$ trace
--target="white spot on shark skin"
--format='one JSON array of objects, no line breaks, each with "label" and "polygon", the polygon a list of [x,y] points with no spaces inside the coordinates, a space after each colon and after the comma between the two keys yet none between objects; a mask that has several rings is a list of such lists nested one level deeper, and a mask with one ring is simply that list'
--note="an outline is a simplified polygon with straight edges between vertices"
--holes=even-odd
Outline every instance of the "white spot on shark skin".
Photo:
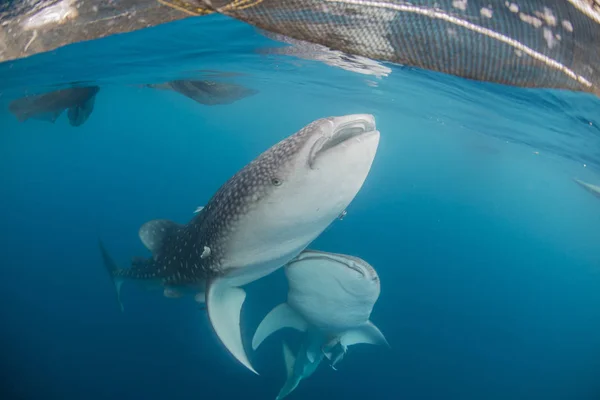
[{"label": "white spot on shark skin", "polygon": [[491,19],[493,14],[493,10],[490,8],[483,7],[485,8],[481,8],[480,12],[481,16]]},{"label": "white spot on shark skin", "polygon": [[453,0],[452,5],[455,8],[465,11],[467,8],[468,0]]},{"label": "white spot on shark skin", "polygon": [[204,249],[200,257],[202,259],[204,259],[210,256],[211,252],[211,249],[209,247],[205,246],[204,245]]},{"label": "white spot on shark skin", "polygon": [[555,46],[556,42],[551,30],[549,28],[545,27],[543,29],[543,35],[549,48],[551,49]]},{"label": "white spot on shark skin", "polygon": [[522,13],[519,13],[519,16],[522,21],[531,25],[537,28],[541,27],[543,23],[542,20],[533,16]]},{"label": "white spot on shark skin", "polygon": [[514,52],[517,57],[521,57],[523,56],[523,52],[521,50],[515,49],[515,51]]},{"label": "white spot on shark skin", "polygon": [[571,22],[567,20],[563,20],[562,23],[563,28],[569,32],[573,32],[573,26]]}]

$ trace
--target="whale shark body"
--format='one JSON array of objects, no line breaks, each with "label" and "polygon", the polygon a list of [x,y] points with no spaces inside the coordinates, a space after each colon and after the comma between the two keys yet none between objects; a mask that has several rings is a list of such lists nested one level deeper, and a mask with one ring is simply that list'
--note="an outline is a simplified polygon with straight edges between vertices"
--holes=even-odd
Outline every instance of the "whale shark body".
[{"label": "whale shark body", "polygon": [[285,266],[285,271],[289,285],[287,302],[279,305],[270,312],[259,325],[252,340],[252,349],[257,349],[264,340],[273,333],[284,328],[292,328],[306,333],[299,351],[294,355],[287,344],[283,342],[283,352],[287,373],[287,380],[277,396],[278,400],[284,398],[296,388],[302,379],[306,379],[313,374],[323,359],[327,358],[334,369],[347,352],[349,346],[360,343],[388,345],[386,339],[377,327],[369,320],[372,309],[380,294],[380,285],[379,278],[374,268],[360,258],[344,255],[310,250],[306,250]]},{"label": "whale shark body", "polygon": [[14,100],[9,105],[9,111],[17,117],[18,121],[23,122],[29,119],[35,119],[54,123],[59,116],[67,109],[68,120],[71,126],[77,127],[85,123],[93,111],[95,102],[96,95],[100,89],[97,85],[88,87],[72,87],[41,94],[28,96]]},{"label": "whale shark body", "polygon": [[140,228],[139,237],[153,256],[145,259],[136,258],[130,268],[118,268],[108,257],[103,258],[118,291],[123,281],[129,279],[158,282],[165,287],[203,288],[198,297],[204,297],[211,325],[222,343],[237,360],[255,373],[243,347],[240,329],[240,313],[246,294],[240,287],[267,275],[286,264],[300,253],[316,238],[344,211],[360,190],[371,168],[378,147],[379,135],[372,115],[358,114],[316,120],[296,133],[277,143],[239,171],[220,188],[188,224],[181,224],[165,219],[149,221]]}]

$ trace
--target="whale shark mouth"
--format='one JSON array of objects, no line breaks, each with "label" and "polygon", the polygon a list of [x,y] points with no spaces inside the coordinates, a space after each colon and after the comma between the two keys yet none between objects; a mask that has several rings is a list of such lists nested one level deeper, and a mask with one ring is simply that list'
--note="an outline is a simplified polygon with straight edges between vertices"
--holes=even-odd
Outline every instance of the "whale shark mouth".
[{"label": "whale shark mouth", "polygon": [[308,249],[310,250],[305,250],[293,259],[287,264],[288,269],[298,262],[304,262],[308,260],[322,260],[336,263],[348,269],[356,271],[362,278],[367,279],[379,284],[379,277],[372,266],[359,258],[354,256],[331,253],[327,253],[316,250]]},{"label": "whale shark mouth", "polygon": [[342,123],[336,126],[331,136],[322,137],[312,147],[309,157],[309,164],[312,170],[315,161],[318,156],[335,147],[346,144],[352,139],[356,139],[360,143],[360,137],[376,132],[376,127],[374,117],[369,118],[365,116],[365,117]]}]

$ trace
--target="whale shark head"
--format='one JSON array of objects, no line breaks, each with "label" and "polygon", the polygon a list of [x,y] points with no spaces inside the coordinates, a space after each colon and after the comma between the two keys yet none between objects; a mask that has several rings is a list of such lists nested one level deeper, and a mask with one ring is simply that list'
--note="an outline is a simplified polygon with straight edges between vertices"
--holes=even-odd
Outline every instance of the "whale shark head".
[{"label": "whale shark head", "polygon": [[207,309],[211,323],[218,337],[236,359],[253,371],[242,344],[239,322],[241,308],[245,299],[245,292],[238,287],[256,280],[283,266],[303,250],[339,216],[355,197],[367,177],[376,153],[380,135],[376,128],[373,116],[364,114],[319,119],[311,123],[296,133],[274,145],[242,169],[221,187],[197,217],[204,219],[208,236],[223,238],[210,254],[219,260],[215,276],[211,277],[206,295]]},{"label": "whale shark head", "polygon": [[375,269],[365,261],[359,258],[340,254],[328,253],[312,250],[305,250],[285,267],[285,272],[289,286],[287,303],[294,309],[311,325],[323,332],[330,334],[338,333],[361,325],[367,322],[380,293],[380,281]]},{"label": "whale shark head", "polygon": [[373,116],[364,114],[325,118],[313,122],[295,134],[276,144],[239,172],[238,181],[245,182],[246,187],[245,200],[241,208],[245,211],[238,215],[235,231],[230,237],[222,269],[232,269],[230,277],[240,277],[234,285],[241,285],[254,280],[263,275],[262,271],[247,267],[269,263],[274,267],[280,267],[300,252],[324,230],[351,202],[362,186],[372,165],[378,146],[380,135],[376,128]]}]

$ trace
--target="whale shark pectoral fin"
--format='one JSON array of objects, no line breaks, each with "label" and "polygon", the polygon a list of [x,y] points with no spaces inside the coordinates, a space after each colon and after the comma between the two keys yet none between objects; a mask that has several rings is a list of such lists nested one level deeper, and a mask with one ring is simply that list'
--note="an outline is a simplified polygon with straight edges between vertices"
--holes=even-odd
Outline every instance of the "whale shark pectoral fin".
[{"label": "whale shark pectoral fin", "polygon": [[301,379],[301,377],[294,375],[294,367],[296,360],[294,355],[289,347],[285,341],[283,341],[283,355],[286,368],[286,375],[287,379],[284,385],[281,389],[276,398],[276,400],[282,399],[290,394],[298,385]]},{"label": "whale shark pectoral fin", "polygon": [[118,267],[108,252],[103,243],[99,238],[99,245],[103,260],[103,264],[108,272],[111,279],[115,288],[116,296],[121,311],[124,312],[124,307],[121,298],[121,288],[124,281],[123,279],[115,276],[114,273],[119,269]]},{"label": "whale shark pectoral fin", "polygon": [[95,100],[96,94],[94,94],[88,98],[88,99],[81,103],[69,108],[67,111],[68,118],[71,126],[77,127],[85,123],[93,111],[94,107]]},{"label": "whale shark pectoral fin", "polygon": [[252,366],[246,354],[242,341],[240,325],[240,319],[241,309],[245,299],[246,294],[243,289],[235,287],[229,285],[221,279],[217,279],[208,284],[206,295],[206,305],[210,322],[217,336],[227,349],[239,362],[258,375],[258,373]]},{"label": "whale shark pectoral fin", "polygon": [[340,343],[344,349],[351,345],[363,343],[366,344],[381,345],[390,346],[381,331],[369,320],[367,323],[357,328],[351,329],[343,333],[340,337]]},{"label": "whale shark pectoral fin", "polygon": [[255,351],[265,339],[273,333],[284,328],[293,328],[302,332],[306,331],[307,327],[307,322],[295,311],[286,303],[282,303],[277,306],[268,313],[258,326],[252,340],[252,347]]},{"label": "whale shark pectoral fin", "polygon": [[141,226],[138,232],[140,239],[147,249],[151,251],[154,254],[159,251],[163,244],[166,237],[181,227],[181,225],[166,219],[155,219],[157,220],[152,220],[145,223]]}]

